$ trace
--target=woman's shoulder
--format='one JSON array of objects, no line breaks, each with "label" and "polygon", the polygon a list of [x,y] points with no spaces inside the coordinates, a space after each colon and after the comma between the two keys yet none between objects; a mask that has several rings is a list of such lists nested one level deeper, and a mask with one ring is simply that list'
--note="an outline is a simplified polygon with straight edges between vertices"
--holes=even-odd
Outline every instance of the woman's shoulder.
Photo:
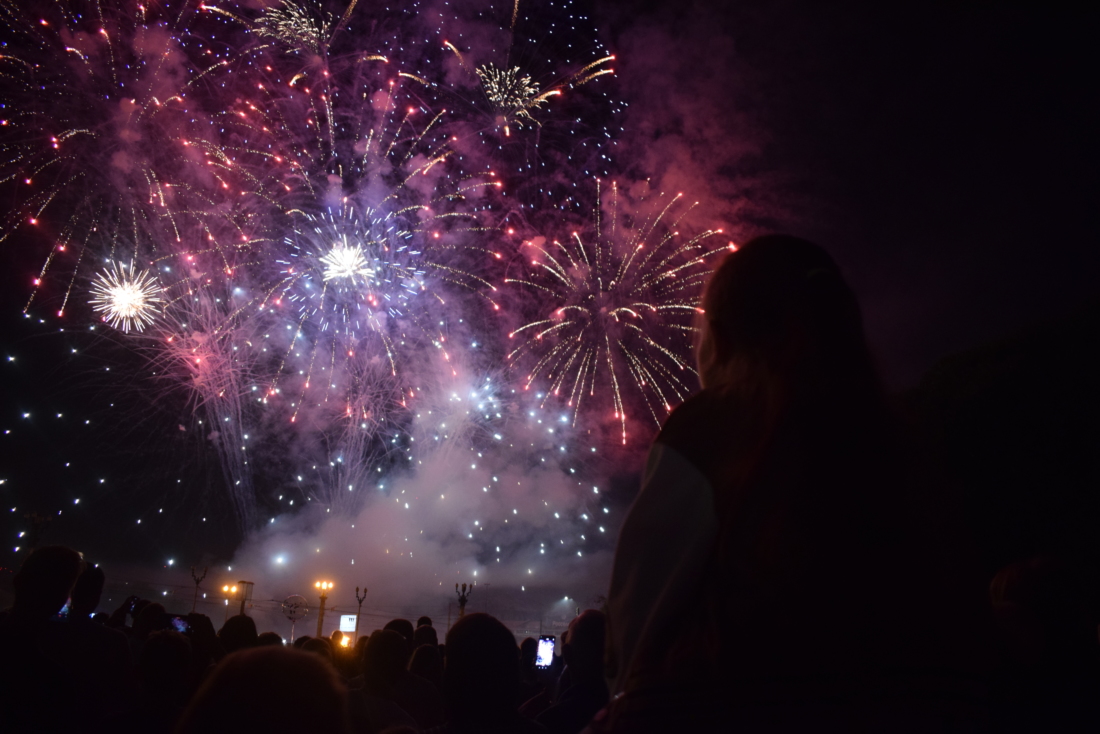
[{"label": "woman's shoulder", "polygon": [[706,475],[711,475],[718,466],[728,463],[737,451],[737,447],[743,443],[751,420],[743,400],[728,392],[705,388],[674,409],[664,424],[654,443],[674,449]]},{"label": "woman's shoulder", "polygon": [[736,431],[746,418],[744,407],[739,399],[732,394],[711,388],[703,390],[690,397],[674,409],[664,423],[656,441],[676,449],[709,442],[710,437],[721,436],[727,437],[723,443],[728,443],[728,436]]}]

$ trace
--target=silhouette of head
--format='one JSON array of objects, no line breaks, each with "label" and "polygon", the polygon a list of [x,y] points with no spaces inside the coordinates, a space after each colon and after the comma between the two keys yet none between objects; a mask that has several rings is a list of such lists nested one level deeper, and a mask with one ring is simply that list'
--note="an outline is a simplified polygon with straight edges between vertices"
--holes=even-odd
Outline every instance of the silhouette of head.
[{"label": "silhouette of head", "polygon": [[850,378],[864,380],[869,364],[858,302],[831,257],[820,247],[801,239],[784,235],[771,235],[755,238],[727,256],[712,275],[703,298],[703,314],[697,353],[700,376],[705,387],[728,386],[770,374],[792,388],[807,385],[812,389],[829,385],[836,378],[844,379],[854,368],[858,373]]},{"label": "silhouette of head", "polygon": [[235,615],[226,622],[219,632],[218,636],[227,654],[243,649],[256,647],[258,636],[254,620],[246,615]]},{"label": "silhouette of head", "polygon": [[135,618],[133,626],[133,634],[139,639],[144,640],[154,632],[168,629],[170,625],[169,618],[164,607],[158,603],[152,602],[145,605]]},{"label": "silhouette of head", "polygon": [[133,620],[136,621],[145,607],[152,603],[150,600],[144,599],[137,599],[131,608],[130,613]]},{"label": "silhouette of head", "polygon": [[995,619],[1011,654],[1021,662],[1034,663],[1043,659],[1064,661],[1095,656],[1097,623],[1094,600],[1088,576],[1075,560],[1052,555],[1042,555],[1026,560],[1013,563],[1001,569],[993,578],[989,591]]},{"label": "silhouette of head", "polygon": [[438,645],[438,639],[437,634],[433,627],[424,625],[418,627],[414,632],[413,639],[414,649],[424,645],[430,645],[434,646]]},{"label": "silhouette of head", "polygon": [[443,684],[443,665],[442,658],[436,645],[427,644],[419,646],[414,652],[407,667],[410,672],[434,683],[441,691]]},{"label": "silhouette of head", "polygon": [[417,619],[416,626],[419,627],[423,626],[432,627],[432,621],[430,617],[426,616],[422,616]]},{"label": "silhouette of head", "polygon": [[397,631],[386,629],[372,633],[363,651],[361,662],[365,683],[368,690],[379,693],[387,693],[391,691],[398,678],[405,669],[407,662],[407,642]]},{"label": "silhouette of head", "polygon": [[162,630],[150,634],[140,654],[137,667],[138,679],[144,689],[166,695],[175,695],[178,699],[184,696],[186,679],[190,671],[191,657],[191,644],[187,638],[174,630]]},{"label": "silhouette of head", "polygon": [[46,546],[36,550],[27,557],[13,579],[15,596],[13,609],[18,615],[30,618],[45,619],[58,613],[68,599],[73,586],[82,570],[83,562],[79,553],[63,546]]},{"label": "silhouette of head", "polygon": [[445,681],[448,714],[451,720],[461,725],[505,719],[515,713],[520,681],[519,675],[518,652],[514,636],[503,624],[491,616],[483,613],[474,613],[464,617],[455,624],[447,635]]},{"label": "silhouette of head", "polygon": [[71,614],[73,618],[87,619],[99,605],[105,581],[105,574],[99,567],[88,564],[78,578],[71,593]]},{"label": "silhouette of head", "polygon": [[356,660],[362,660],[362,656],[369,639],[368,635],[362,635],[355,641],[354,652],[354,656]]},{"label": "silhouette of head", "polygon": [[258,635],[257,640],[257,646],[282,646],[284,643],[282,637],[277,633],[272,631],[268,631]]},{"label": "silhouette of head", "polygon": [[327,638],[319,637],[307,639],[302,645],[300,649],[305,652],[317,655],[323,658],[330,663],[333,663],[335,658],[334,651],[331,642]]},{"label": "silhouette of head", "polygon": [[394,619],[387,623],[383,629],[397,632],[406,640],[406,663],[414,647],[414,629],[411,622],[405,619]]},{"label": "silhouette of head", "polygon": [[602,679],[604,674],[604,662],[606,623],[605,615],[597,610],[587,610],[572,621],[563,640],[562,654],[565,662],[569,667],[573,681],[580,679]]},{"label": "silhouette of head", "polygon": [[193,698],[177,729],[178,734],[237,734],[243,731],[272,731],[346,733],[349,729],[346,706],[346,691],[333,667],[318,656],[283,647],[264,647],[241,651],[227,657],[210,676]]}]

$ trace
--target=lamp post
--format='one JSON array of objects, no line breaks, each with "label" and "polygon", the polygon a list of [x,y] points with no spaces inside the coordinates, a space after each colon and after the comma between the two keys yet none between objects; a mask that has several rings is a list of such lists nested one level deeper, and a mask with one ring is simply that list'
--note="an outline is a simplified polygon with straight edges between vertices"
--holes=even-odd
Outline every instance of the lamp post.
[{"label": "lamp post", "polygon": [[195,590],[193,602],[192,613],[196,612],[197,602],[197,598],[199,591],[199,586],[207,574],[208,568],[205,567],[200,577],[196,572],[195,567],[191,567],[191,574],[195,584]]},{"label": "lamp post", "polygon": [[358,603],[358,608],[356,617],[355,632],[355,639],[357,643],[358,638],[359,620],[360,622],[361,609],[366,597],[368,590],[364,585],[361,596],[359,592],[359,587],[356,587],[355,592]]},{"label": "lamp post", "polygon": [[230,585],[226,584],[228,585],[224,585],[222,590],[226,597],[226,603],[225,622],[228,618],[228,604],[231,597],[237,593],[238,589],[237,585]]},{"label": "lamp post", "polygon": [[334,588],[334,583],[326,581],[315,582],[315,588],[320,591],[320,604],[317,629],[317,637],[323,637],[323,623],[328,591]]},{"label": "lamp post", "polygon": [[461,591],[459,584],[456,582],[456,594],[458,598],[459,608],[459,619],[463,618],[465,612],[465,608],[474,585],[472,582],[468,588],[466,583],[461,583]]}]

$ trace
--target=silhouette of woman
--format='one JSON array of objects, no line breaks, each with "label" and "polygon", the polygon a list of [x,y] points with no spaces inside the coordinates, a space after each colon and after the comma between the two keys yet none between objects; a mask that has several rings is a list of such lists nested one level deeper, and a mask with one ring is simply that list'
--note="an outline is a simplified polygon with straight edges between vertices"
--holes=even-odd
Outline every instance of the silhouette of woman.
[{"label": "silhouette of woman", "polygon": [[754,239],[726,258],[711,277],[704,296],[696,356],[703,390],[673,411],[650,450],[641,490],[624,521],[616,551],[608,603],[613,701],[601,724],[608,730],[655,731],[671,727],[733,725],[752,731],[863,727],[913,707],[897,702],[887,670],[919,671],[938,664],[944,636],[921,605],[936,594],[927,580],[934,566],[907,522],[897,442],[865,340],[858,302],[831,257],[818,246],[794,237],[773,235]]}]

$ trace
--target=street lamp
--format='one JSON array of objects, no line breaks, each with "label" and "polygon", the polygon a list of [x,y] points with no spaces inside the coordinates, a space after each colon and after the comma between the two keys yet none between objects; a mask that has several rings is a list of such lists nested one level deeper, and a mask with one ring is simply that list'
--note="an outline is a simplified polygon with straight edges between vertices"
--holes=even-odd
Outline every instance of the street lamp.
[{"label": "street lamp", "polygon": [[240,592],[240,609],[239,614],[243,616],[246,612],[246,605],[250,605],[252,598],[254,582],[242,580],[237,582],[237,586]]},{"label": "street lamp", "polygon": [[226,597],[226,603],[225,622],[228,618],[228,606],[230,598],[237,593],[238,589],[237,585],[227,585],[229,584],[223,586],[222,590]]},{"label": "street lamp", "polygon": [[456,594],[458,598],[459,606],[459,616],[460,620],[464,616],[465,608],[474,585],[473,583],[469,584],[469,590],[466,583],[461,583],[461,591],[458,583],[456,583]]},{"label": "street lamp", "polygon": [[315,588],[319,590],[320,594],[320,604],[317,631],[317,637],[323,637],[323,623],[328,591],[334,588],[334,583],[327,581],[319,581],[315,583]]},{"label": "street lamp", "polygon": [[205,578],[207,574],[208,568],[204,567],[203,571],[201,575],[198,574],[195,567],[191,567],[191,574],[195,584],[195,589],[193,601],[192,613],[196,612],[197,602],[197,598],[199,590],[199,586]]},{"label": "street lamp", "polygon": [[358,641],[358,632],[362,606],[364,602],[368,591],[366,587],[363,587],[361,596],[359,587],[356,587],[355,592],[358,603],[358,608],[356,617],[355,632],[355,637]]}]

